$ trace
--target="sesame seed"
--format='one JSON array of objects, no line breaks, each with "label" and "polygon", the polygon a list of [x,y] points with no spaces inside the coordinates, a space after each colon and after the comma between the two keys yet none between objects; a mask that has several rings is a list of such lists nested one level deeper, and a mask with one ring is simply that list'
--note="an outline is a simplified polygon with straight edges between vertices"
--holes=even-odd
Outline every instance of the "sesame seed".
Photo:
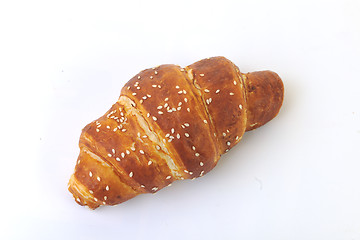
[{"label": "sesame seed", "polygon": [[158,190],[158,187],[153,187],[152,190],[154,191]]},{"label": "sesame seed", "polygon": [[127,130],[125,129],[120,130],[123,132],[124,132]]},{"label": "sesame seed", "polygon": [[142,77],[138,76],[138,80],[139,79]]},{"label": "sesame seed", "polygon": [[186,94],[187,93],[186,90],[183,90],[183,93]]},{"label": "sesame seed", "polygon": [[152,87],[156,88],[158,86],[156,85],[152,85]]},{"label": "sesame seed", "polygon": [[101,131],[97,128],[96,131],[97,132]]},{"label": "sesame seed", "polygon": [[184,98],[184,101],[187,102],[189,100],[186,98]]},{"label": "sesame seed", "polygon": [[137,94],[135,92],[131,94],[134,96]]},{"label": "sesame seed", "polygon": [[239,138],[239,136],[236,136],[236,140],[240,139]]},{"label": "sesame seed", "polygon": [[140,153],[143,154],[144,154],[144,151],[143,150],[139,150]]},{"label": "sesame seed", "polygon": [[230,142],[229,140],[226,144],[227,144],[229,147],[231,143]]},{"label": "sesame seed", "polygon": [[172,140],[173,139],[169,139],[168,142],[171,142]]},{"label": "sesame seed", "polygon": [[204,172],[205,171],[201,171],[200,176],[203,176]]},{"label": "sesame seed", "polygon": [[229,150],[230,149],[226,149],[225,152],[228,152]]},{"label": "sesame seed", "polygon": [[112,157],[112,154],[109,153],[108,156],[111,157]]},{"label": "sesame seed", "polygon": [[168,101],[168,98],[165,98],[164,101]]},{"label": "sesame seed", "polygon": [[89,171],[89,176],[92,177],[93,175],[91,171]]},{"label": "sesame seed", "polygon": [[110,129],[110,126],[106,126],[107,129]]},{"label": "sesame seed", "polygon": [[139,133],[138,131],[137,135],[140,139],[141,136],[140,131]]},{"label": "sesame seed", "polygon": [[115,149],[112,149],[112,151],[115,155]]},{"label": "sesame seed", "polygon": [[159,110],[163,108],[164,107],[160,105],[160,106],[157,107],[158,110],[159,108]]},{"label": "sesame seed", "polygon": [[202,76],[200,77],[203,77],[205,75],[202,73],[198,75]]},{"label": "sesame seed", "polygon": [[184,123],[184,126],[189,127],[190,126],[189,123]]},{"label": "sesame seed", "polygon": [[204,119],[204,123],[207,124],[208,123],[206,119]]},{"label": "sesame seed", "polygon": [[95,196],[94,199],[95,201],[99,201],[98,200]]},{"label": "sesame seed", "polygon": [[174,128],[172,128],[171,131],[172,135],[175,131]]},{"label": "sesame seed", "polygon": [[153,73],[156,75],[159,73],[156,71]]},{"label": "sesame seed", "polygon": [[164,113],[162,111],[158,111],[158,115],[159,113],[160,115]]},{"label": "sesame seed", "polygon": [[101,181],[101,179],[98,175],[97,180],[100,181]]},{"label": "sesame seed", "polygon": [[161,85],[158,85],[158,88],[161,89]]},{"label": "sesame seed", "polygon": [[147,117],[150,117],[150,113],[147,113]]},{"label": "sesame seed", "polygon": [[145,186],[144,185],[140,185],[140,187],[145,188]]},{"label": "sesame seed", "polygon": [[209,93],[210,91],[211,90],[205,89],[204,92]]},{"label": "sesame seed", "polygon": [[172,177],[170,175],[166,177],[166,179],[170,179]]},{"label": "sesame seed", "polygon": [[179,70],[182,72],[184,72],[184,69],[182,68]]},{"label": "sesame seed", "polygon": [[150,79],[153,79],[153,76],[150,76]]},{"label": "sesame seed", "polygon": [[187,111],[190,112],[190,108],[187,108]]},{"label": "sesame seed", "polygon": [[182,94],[184,92],[182,90],[178,92],[178,94]]},{"label": "sesame seed", "polygon": [[125,157],[125,153],[122,152],[121,155],[122,159],[123,158]]},{"label": "sesame seed", "polygon": [[167,108],[168,107],[168,103],[165,103],[164,108]]},{"label": "sesame seed", "polygon": [[177,86],[174,88],[178,89],[181,87]]},{"label": "sesame seed", "polygon": [[185,173],[189,173],[189,171],[188,170],[184,170]]},{"label": "sesame seed", "polygon": [[107,200],[107,196],[104,196],[104,200]]},{"label": "sesame seed", "polygon": [[178,132],[177,136],[177,139],[180,139],[180,134]]},{"label": "sesame seed", "polygon": [[141,89],[138,85],[137,89],[140,90]]},{"label": "sesame seed", "polygon": [[199,163],[201,167],[202,166],[205,164],[202,162]]},{"label": "sesame seed", "polygon": [[146,97],[151,98],[151,95],[149,94],[146,95],[148,96]]},{"label": "sesame seed", "polygon": [[153,120],[156,121],[157,121],[157,119],[154,115],[153,117]]},{"label": "sesame seed", "polygon": [[109,191],[109,186],[107,184],[106,188],[106,191]]},{"label": "sesame seed", "polygon": [[161,149],[159,145],[156,145],[156,149],[159,150]]},{"label": "sesame seed", "polygon": [[223,132],[223,136],[226,136],[226,134],[227,133]]},{"label": "sesame seed", "polygon": [[183,134],[187,137],[191,136],[187,133]]},{"label": "sesame seed", "polygon": [[129,175],[129,177],[133,177],[133,172],[130,172]]},{"label": "sesame seed", "polygon": [[228,94],[232,96],[235,94],[231,92]]},{"label": "sesame seed", "polygon": [[240,103],[239,107],[241,110],[243,108],[241,104]]},{"label": "sesame seed", "polygon": [[148,162],[148,165],[151,165],[152,163],[152,161],[150,159]]},{"label": "sesame seed", "polygon": [[195,153],[195,156],[198,157],[201,155],[199,153]]},{"label": "sesame seed", "polygon": [[120,161],[120,158],[118,157],[116,157],[116,161]]},{"label": "sesame seed", "polygon": [[219,93],[220,91],[218,88],[215,92],[215,93]]},{"label": "sesame seed", "polygon": [[147,99],[147,96],[145,96],[141,97],[145,100]]},{"label": "sesame seed", "polygon": [[182,104],[182,102],[180,102],[179,101],[178,106],[181,106]]},{"label": "sesame seed", "polygon": [[114,132],[118,131],[117,130],[117,127],[113,129]]},{"label": "sesame seed", "polygon": [[165,136],[165,137],[169,137],[170,135],[168,132]]},{"label": "sesame seed", "polygon": [[127,89],[128,91],[130,88],[130,86],[128,86]]},{"label": "sesame seed", "polygon": [[192,149],[195,150],[196,149],[195,146],[192,146]]},{"label": "sesame seed", "polygon": [[233,83],[235,84],[233,85],[237,85],[237,83],[235,79]]},{"label": "sesame seed", "polygon": [[134,147],[129,148],[133,151],[137,150],[134,148],[136,147]]},{"label": "sesame seed", "polygon": [[178,107],[177,110],[180,111],[181,109],[181,107]]}]

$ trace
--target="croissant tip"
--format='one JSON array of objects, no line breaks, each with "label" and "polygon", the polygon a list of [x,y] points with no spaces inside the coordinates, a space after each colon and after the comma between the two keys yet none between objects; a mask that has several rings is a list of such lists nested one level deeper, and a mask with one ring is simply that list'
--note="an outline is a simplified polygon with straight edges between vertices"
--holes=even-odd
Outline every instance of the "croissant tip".
[{"label": "croissant tip", "polygon": [[85,190],[85,186],[80,183],[75,177],[74,174],[73,174],[70,179],[68,185],[68,190],[73,196],[75,200],[79,205],[84,206],[89,209],[94,210],[100,206],[100,205],[95,202],[90,198],[89,197],[84,190]]}]

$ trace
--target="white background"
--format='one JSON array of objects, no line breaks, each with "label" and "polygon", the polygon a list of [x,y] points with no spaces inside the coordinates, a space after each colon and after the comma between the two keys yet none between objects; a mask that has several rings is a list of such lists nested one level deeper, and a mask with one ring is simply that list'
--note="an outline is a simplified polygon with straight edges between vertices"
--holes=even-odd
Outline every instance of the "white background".
[{"label": "white background", "polygon": [[[1,190],[0,239],[254,239],[360,240],[360,7],[358,0],[330,1],[309,0],[295,1],[229,1],[144,1],[128,1],[1,1],[0,6],[0,100],[2,116],[0,126],[1,167],[0,174]],[[245,134],[240,144],[223,157],[216,168],[201,179],[178,182],[154,195],[143,195],[117,206],[100,208],[94,211],[78,206],[67,190],[67,182],[73,170],[79,150],[77,146],[81,129],[89,122],[101,116],[117,99],[124,83],[141,70],[161,64],[172,63],[185,66],[200,59],[220,55],[230,58],[244,72],[268,69],[275,71],[282,77],[285,87],[284,104],[278,117],[259,129]]]}]

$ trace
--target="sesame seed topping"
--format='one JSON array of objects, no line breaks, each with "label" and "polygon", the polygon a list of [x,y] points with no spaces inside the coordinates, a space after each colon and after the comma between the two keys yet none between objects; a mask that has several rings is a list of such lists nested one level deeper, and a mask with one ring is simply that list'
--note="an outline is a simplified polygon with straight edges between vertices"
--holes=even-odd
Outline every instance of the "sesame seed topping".
[{"label": "sesame seed topping", "polygon": [[162,111],[158,111],[158,115],[159,113],[160,115],[164,113]]},{"label": "sesame seed topping", "polygon": [[175,86],[176,90],[177,89],[181,88],[179,86]]},{"label": "sesame seed topping", "polygon": [[183,93],[186,94],[187,93],[186,90],[183,90]]},{"label": "sesame seed topping", "polygon": [[141,97],[145,100],[147,99],[147,96],[145,96]]},{"label": "sesame seed topping", "polygon": [[97,132],[101,131],[97,128],[96,131]]},{"label": "sesame seed topping", "polygon": [[195,152],[196,149],[195,146],[192,146],[192,148]]},{"label": "sesame seed topping", "polygon": [[153,79],[153,76],[150,76],[150,79]]},{"label": "sesame seed topping", "polygon": [[187,108],[187,111],[190,112],[190,108]]},{"label": "sesame seed topping", "polygon": [[166,179],[170,179],[172,177],[170,175],[166,177]]},{"label": "sesame seed topping", "polygon": [[203,176],[204,172],[205,171],[201,171],[200,176]]},{"label": "sesame seed topping", "polygon": [[158,190],[158,187],[153,187],[152,190],[154,191]]},{"label": "sesame seed topping", "polygon": [[182,72],[184,72],[184,69],[182,68],[179,70]]},{"label": "sesame seed topping", "polygon": [[164,101],[168,101],[168,98],[165,98]]},{"label": "sesame seed topping", "polygon": [[156,75],[159,73],[156,71],[153,73]]},{"label": "sesame seed topping", "polygon": [[91,194],[95,193],[91,190],[89,190],[89,193]]},{"label": "sesame seed topping", "polygon": [[152,85],[152,87],[156,88],[158,86],[156,85]]},{"label": "sesame seed topping", "polygon": [[157,118],[154,116],[152,117],[154,121],[157,121]]},{"label": "sesame seed topping", "polygon": [[106,126],[107,129],[110,129],[110,126]]},{"label": "sesame seed topping", "polygon": [[135,92],[131,94],[134,96],[137,94]]},{"label": "sesame seed topping", "polygon": [[112,154],[109,153],[108,156],[111,157],[112,157]]},{"label": "sesame seed topping", "polygon": [[204,123],[207,124],[208,123],[206,119],[204,119]]},{"label": "sesame seed topping", "polygon": [[143,154],[144,154],[144,151],[143,150],[139,150],[140,153]]},{"label": "sesame seed topping", "polygon": [[183,134],[187,137],[191,136],[188,134],[190,133],[188,133]]},{"label": "sesame seed topping", "polygon": [[107,184],[106,188],[106,191],[109,191],[109,186]]},{"label": "sesame seed topping", "polygon": [[116,157],[116,161],[121,161],[119,157]]},{"label": "sesame seed topping", "polygon": [[125,129],[120,130],[123,132],[124,132],[127,130]]},{"label": "sesame seed topping", "polygon": [[167,108],[168,107],[168,103],[165,103],[164,108]]},{"label": "sesame seed topping", "polygon": [[95,196],[94,199],[95,201],[99,201],[98,200]]},{"label": "sesame seed topping", "polygon": [[181,107],[178,107],[177,109],[178,111],[181,110]]},{"label": "sesame seed topping", "polygon": [[136,147],[134,147],[129,148],[133,151],[137,150],[134,148]]},{"label": "sesame seed topping", "polygon": [[107,196],[104,196],[104,200],[107,200]]},{"label": "sesame seed topping", "polygon": [[138,86],[137,89],[138,90],[142,89]]},{"label": "sesame seed topping", "polygon": [[236,140],[240,139],[239,138],[239,136],[236,136]]},{"label": "sesame seed topping", "polygon": [[92,177],[93,175],[91,171],[89,171],[89,176]]},{"label": "sesame seed topping", "polygon": [[172,128],[171,131],[172,135],[175,131],[174,128]]},{"label": "sesame seed topping", "polygon": [[150,117],[150,113],[147,113],[147,117]]},{"label": "sesame seed topping", "polygon": [[151,98],[151,95],[149,94],[146,95],[148,96],[146,97]]},{"label": "sesame seed topping", "polygon": [[205,89],[204,92],[209,93],[210,91],[211,90]]},{"label": "sesame seed topping", "polygon": [[226,134],[227,133],[223,132],[223,136],[226,136]]},{"label": "sesame seed topping", "polygon": [[133,172],[130,172],[129,175],[129,177],[133,177]]},{"label": "sesame seed topping", "polygon": [[242,105],[240,103],[239,108],[242,109],[243,109]]},{"label": "sesame seed topping", "polygon": [[165,137],[169,137],[170,135],[168,132],[165,136]]},{"label": "sesame seed topping", "polygon": [[205,164],[202,162],[199,163],[201,167],[202,166]]},{"label": "sesame seed topping", "polygon": [[201,155],[199,153],[195,153],[195,156],[198,157]]},{"label": "sesame seed topping", "polygon": [[179,101],[178,106],[181,106],[182,104],[182,102],[180,102]]},{"label": "sesame seed topping", "polygon": [[178,132],[177,136],[177,139],[180,139],[180,134]]},{"label": "sesame seed topping", "polygon": [[144,185],[140,185],[140,187],[145,188],[145,186]]},{"label": "sesame seed topping", "polygon": [[220,89],[218,89],[214,92],[217,93],[221,92],[220,91]]},{"label": "sesame seed topping", "polygon": [[101,179],[98,175],[97,180],[100,181],[101,181]]},{"label": "sesame seed topping", "polygon": [[160,106],[157,107],[158,110],[159,108],[159,110],[163,108],[164,107],[160,105]]},{"label": "sesame seed topping", "polygon": [[184,126],[189,127],[190,126],[189,123],[184,123]]},{"label": "sesame seed topping", "polygon": [[122,159],[123,158],[125,157],[125,153],[122,152],[121,155]]},{"label": "sesame seed topping", "polygon": [[115,149],[112,149],[112,151],[115,155]]},{"label": "sesame seed topping", "polygon": [[188,170],[184,170],[185,173],[189,173],[189,171]]},{"label": "sesame seed topping", "polygon": [[205,75],[202,73],[198,75],[202,76],[200,77],[203,77]]},{"label": "sesame seed topping", "polygon": [[159,145],[156,145],[156,149],[159,150],[161,149]]},{"label": "sesame seed topping", "polygon": [[237,83],[235,79],[233,83],[235,84],[233,85],[237,85]]},{"label": "sesame seed topping", "polygon": [[189,100],[186,98],[184,98],[184,101],[187,102]]},{"label": "sesame seed topping", "polygon": [[232,96],[235,94],[231,92],[228,94]]},{"label": "sesame seed topping", "polygon": [[136,77],[139,79],[142,77],[140,76]]},{"label": "sesame seed topping", "polygon": [[226,144],[227,144],[229,147],[231,143],[230,142],[229,140]]},{"label": "sesame seed topping", "polygon": [[148,162],[148,165],[151,165],[152,163],[152,161],[150,159]]},{"label": "sesame seed topping", "polygon": [[178,94],[182,94],[183,92],[181,89],[178,93]]}]

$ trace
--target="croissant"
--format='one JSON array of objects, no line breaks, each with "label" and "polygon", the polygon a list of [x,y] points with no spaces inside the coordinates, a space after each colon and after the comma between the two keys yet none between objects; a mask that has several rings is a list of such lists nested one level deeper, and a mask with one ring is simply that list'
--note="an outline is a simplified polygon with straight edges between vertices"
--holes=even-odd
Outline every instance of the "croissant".
[{"label": "croissant", "polygon": [[125,84],[117,101],[103,116],[87,125],[82,131],[79,142],[80,152],[74,172],[69,181],[68,188],[78,204],[94,209],[102,205],[116,205],[144,193],[154,193],[178,180],[195,178],[203,176],[215,167],[221,155],[227,152],[239,142],[245,132],[260,127],[277,115],[283,102],[284,88],[280,77],[272,71],[261,71],[244,74],[229,60],[223,57],[214,57],[201,60],[184,68],[176,65],[162,65],[142,71]]}]

